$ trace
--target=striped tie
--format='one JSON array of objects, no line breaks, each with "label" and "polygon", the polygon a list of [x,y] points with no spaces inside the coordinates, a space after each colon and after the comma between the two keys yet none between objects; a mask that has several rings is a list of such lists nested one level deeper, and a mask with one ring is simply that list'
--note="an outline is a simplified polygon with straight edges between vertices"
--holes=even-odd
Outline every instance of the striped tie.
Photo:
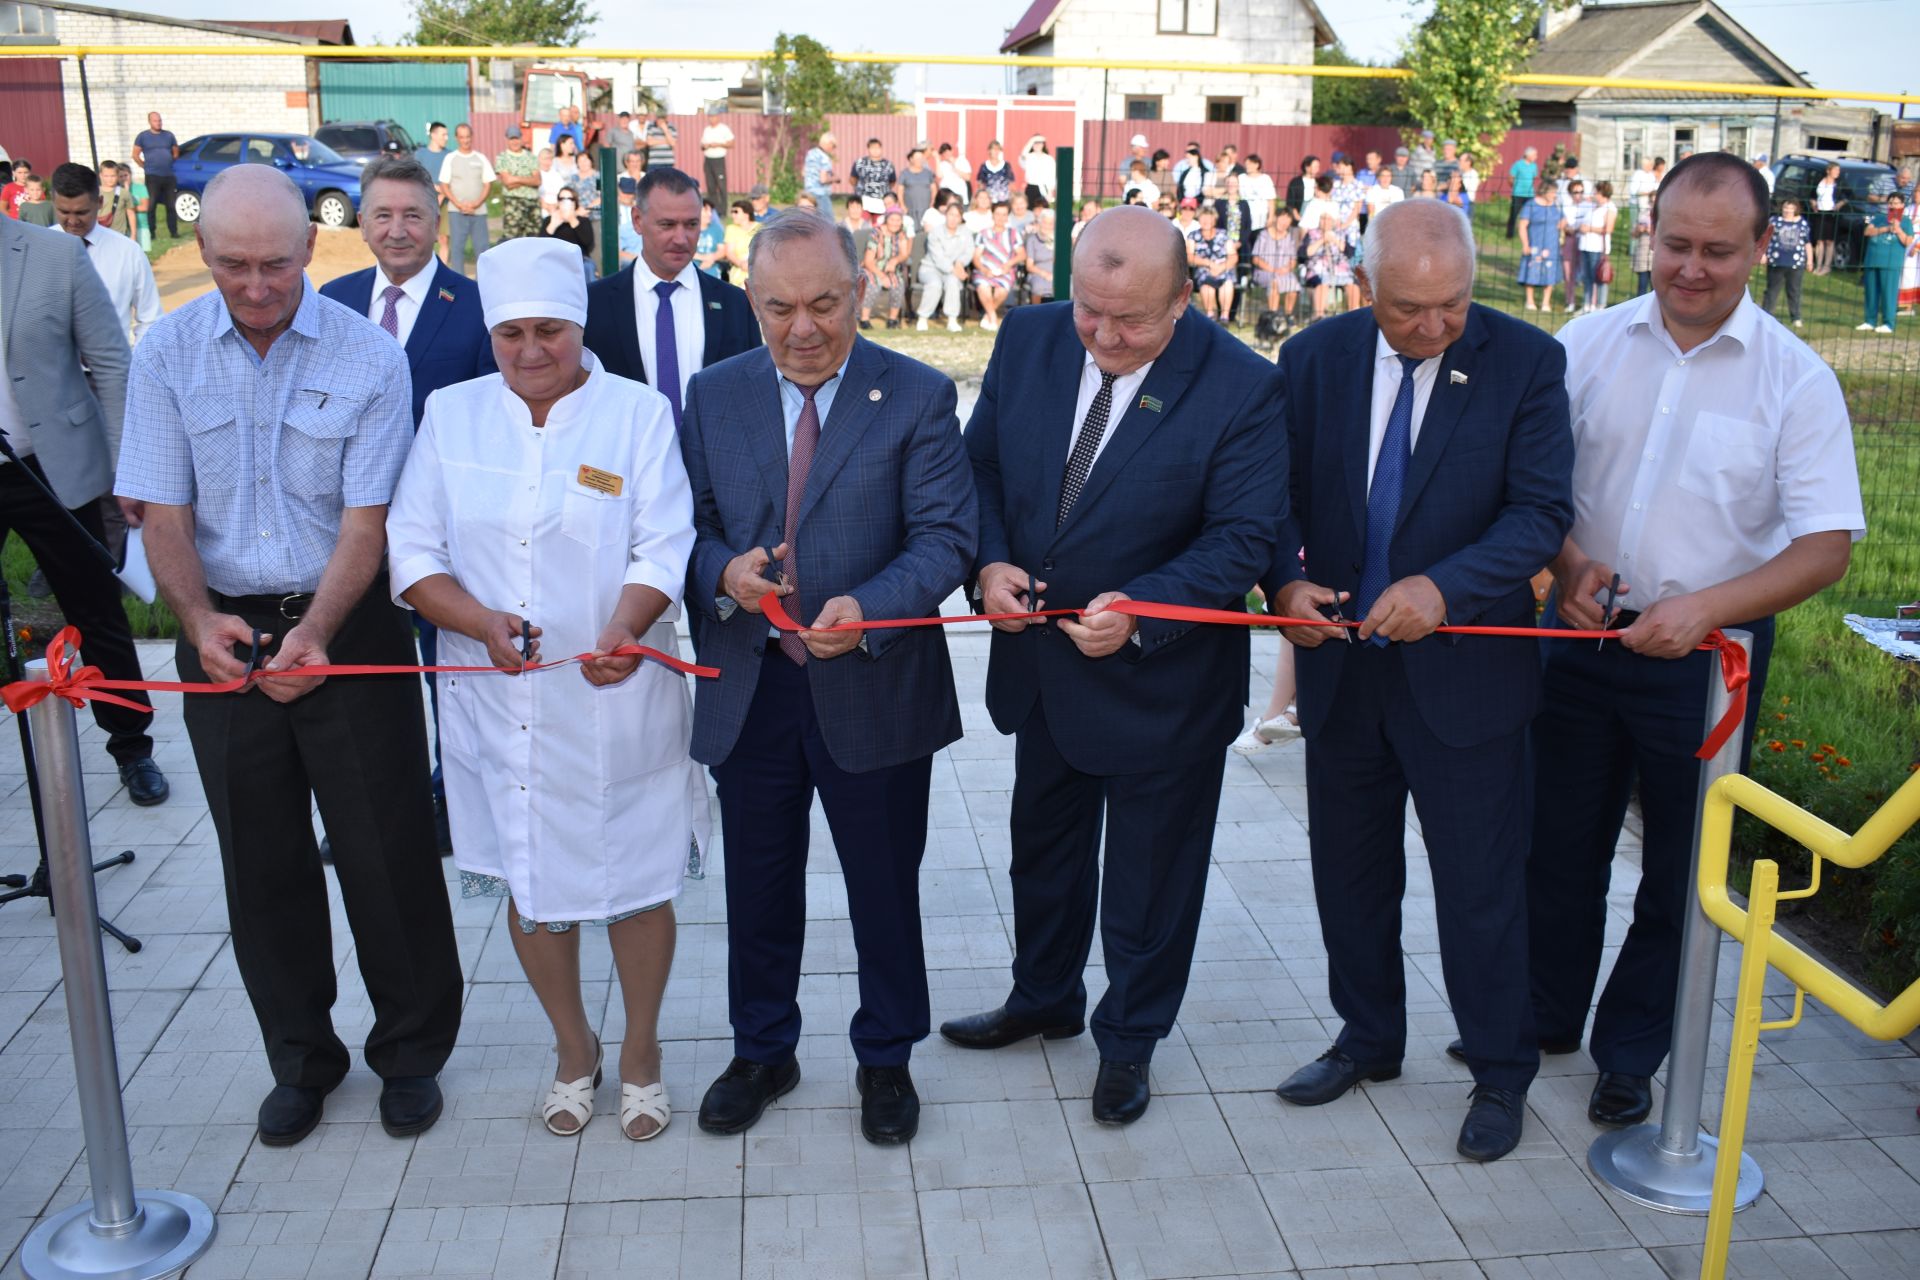
[{"label": "striped tie", "polygon": [[398,285],[389,285],[384,290],[382,295],[385,304],[384,311],[379,322],[380,327],[398,340],[399,321],[397,311],[397,302],[404,294],[404,288]]},{"label": "striped tie", "polygon": [[[815,397],[822,384],[808,386],[795,383],[803,398],[803,404],[796,425],[790,455],[784,533],[787,554],[781,563],[783,573],[795,592],[788,598],[789,612],[797,615],[804,625],[805,619],[800,603],[796,537],[799,511],[805,491],[811,464],[820,435],[820,424]],[[778,642],[783,653],[797,665],[805,665],[809,656],[804,643],[796,633],[782,632]]]}]

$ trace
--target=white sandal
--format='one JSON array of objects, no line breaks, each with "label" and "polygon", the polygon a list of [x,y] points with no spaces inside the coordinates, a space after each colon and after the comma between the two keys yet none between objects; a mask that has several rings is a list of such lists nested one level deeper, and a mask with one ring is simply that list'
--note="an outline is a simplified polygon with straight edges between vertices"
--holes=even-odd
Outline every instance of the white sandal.
[{"label": "white sandal", "polygon": [[[582,1132],[594,1114],[594,1091],[602,1084],[604,1048],[597,1040],[595,1067],[590,1077],[583,1077],[570,1082],[554,1080],[541,1113],[546,1129],[557,1136],[572,1137]],[[578,1126],[570,1130],[555,1128],[554,1118],[563,1113],[578,1117]]]},{"label": "white sandal", "polygon": [[[664,1081],[646,1085],[641,1085],[623,1082],[621,1086],[621,1127],[623,1135],[636,1142],[649,1141],[663,1133],[671,1120],[671,1109]],[[647,1134],[637,1137],[631,1132],[632,1123],[643,1117],[652,1119],[657,1127]]]}]

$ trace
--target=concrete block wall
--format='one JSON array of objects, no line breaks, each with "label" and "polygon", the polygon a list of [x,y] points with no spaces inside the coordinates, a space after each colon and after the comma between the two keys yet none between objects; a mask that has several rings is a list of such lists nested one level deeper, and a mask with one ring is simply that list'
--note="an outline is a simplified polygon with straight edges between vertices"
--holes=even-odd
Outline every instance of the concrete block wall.
[{"label": "concrete block wall", "polygon": [[[182,142],[206,132],[251,128],[275,132],[309,132],[306,58],[293,56],[196,58],[190,55],[89,56],[86,65],[94,134],[101,159],[129,160],[133,138],[146,127],[147,113],[159,110],[165,124]],[[286,47],[284,42],[61,9],[57,16],[61,43],[85,45],[201,45]],[[89,163],[87,123],[77,71],[70,63],[63,76],[70,159]]]}]

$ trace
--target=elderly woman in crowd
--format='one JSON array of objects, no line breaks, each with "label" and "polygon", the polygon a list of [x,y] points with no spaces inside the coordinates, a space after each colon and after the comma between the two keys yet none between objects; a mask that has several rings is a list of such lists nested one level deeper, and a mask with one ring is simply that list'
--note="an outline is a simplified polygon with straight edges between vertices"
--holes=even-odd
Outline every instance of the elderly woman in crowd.
[{"label": "elderly woman in crowd", "polygon": [[864,268],[869,286],[862,292],[859,327],[864,330],[870,329],[872,308],[877,300],[884,299],[887,311],[885,328],[898,330],[906,296],[907,264],[912,254],[913,237],[904,232],[903,211],[897,206],[888,206],[879,227],[872,232],[864,251]]},{"label": "elderly woman in crowd", "polygon": [[949,332],[961,332],[961,308],[964,287],[975,251],[974,236],[963,226],[961,201],[954,197],[946,202],[938,218],[927,229],[925,249],[919,268],[918,331],[926,331],[937,306],[944,307]]},{"label": "elderly woman in crowd", "polygon": [[627,1138],[646,1141],[667,1127],[671,1113],[662,1078],[656,1024],[676,942],[672,901],[706,838],[708,809],[702,775],[689,759],[690,699],[683,676],[624,651],[639,644],[673,654],[676,611],[694,539],[691,496],[669,402],[650,388],[606,373],[582,344],[587,292],[570,246],[530,237],[497,245],[478,259],[478,284],[499,373],[444,388],[431,396],[387,519],[393,596],[441,628],[442,657],[449,665],[490,665],[510,674],[547,656],[593,655],[578,666],[520,678],[492,675],[444,677],[439,702],[449,812],[464,896],[505,896],[507,933],[557,1038],[558,1070],[540,1114],[555,1135],[576,1134],[592,1118],[604,1053],[581,997],[579,923],[606,926],[624,1003],[625,1031],[619,1059],[621,1125]]},{"label": "elderly woman in crowd", "polygon": [[991,207],[991,223],[987,230],[977,235],[973,276],[976,294],[983,312],[981,328],[991,332],[1000,326],[999,312],[1014,287],[1016,272],[1025,255],[1020,238],[1009,226],[1010,205],[1001,201]]}]

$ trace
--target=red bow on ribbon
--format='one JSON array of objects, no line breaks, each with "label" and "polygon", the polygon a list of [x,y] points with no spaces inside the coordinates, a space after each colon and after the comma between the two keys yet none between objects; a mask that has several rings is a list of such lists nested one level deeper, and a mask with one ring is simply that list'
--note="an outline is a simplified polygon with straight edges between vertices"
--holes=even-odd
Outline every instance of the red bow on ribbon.
[{"label": "red bow on ribbon", "polygon": [[126,687],[131,682],[107,681],[99,668],[89,665],[73,668],[74,656],[78,653],[81,639],[79,631],[70,625],[61,629],[49,643],[46,653],[49,678],[45,681],[17,681],[0,688],[0,697],[11,712],[19,714],[50,696],[63,698],[78,709],[88,700],[102,701],[150,714],[150,708],[106,690]]},{"label": "red bow on ribbon", "polygon": [[1696,759],[1707,760],[1716,755],[1735,731],[1745,720],[1748,692],[1751,676],[1747,652],[1718,629],[1714,629],[1702,642],[1701,649],[1711,648],[1717,651],[1725,687],[1732,696],[1728,708],[1696,754]]}]

